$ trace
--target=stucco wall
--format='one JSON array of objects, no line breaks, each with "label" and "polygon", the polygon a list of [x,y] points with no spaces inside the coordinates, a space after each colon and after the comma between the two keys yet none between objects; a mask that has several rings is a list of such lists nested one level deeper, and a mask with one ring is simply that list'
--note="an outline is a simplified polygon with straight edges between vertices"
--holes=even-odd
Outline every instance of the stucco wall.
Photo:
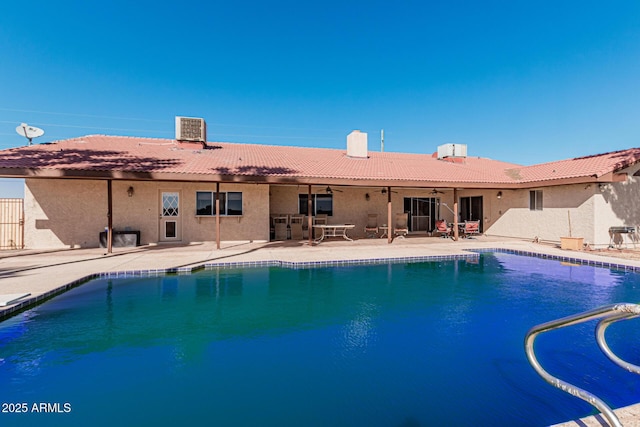
[{"label": "stucco wall", "polygon": [[502,190],[502,198],[498,199],[494,195],[489,206],[485,203],[485,209],[489,209],[486,213],[492,220],[490,226],[485,228],[485,234],[490,235],[532,239],[536,237],[545,241],[559,242],[561,237],[569,236],[569,218],[571,222],[571,236],[576,237],[583,237],[586,242],[592,243],[594,238],[594,195],[597,185],[591,184],[580,184],[538,188],[543,192],[543,210],[530,210],[529,205],[530,190]]},{"label": "stucco wall", "polygon": [[[381,192],[382,188],[333,187],[333,216],[329,217],[329,224],[355,224],[355,229],[348,231],[349,236],[360,238],[365,237],[364,229],[368,219],[368,214],[378,214],[378,226],[388,223],[387,203],[388,195]],[[297,186],[271,185],[271,192],[270,214],[298,214],[298,194],[308,194],[308,187],[304,185]],[[392,226],[395,221],[395,213],[404,213],[404,197],[422,197],[427,198],[432,197],[431,189],[400,189],[394,188],[391,193],[392,211]],[[439,195],[441,201],[452,207],[452,191]],[[446,208],[441,207],[441,217],[449,221],[453,221],[453,216]],[[314,186],[311,194],[326,194],[326,187]],[[368,193],[369,199],[365,198]]]},{"label": "stucco wall", "polygon": [[107,186],[106,182],[78,180],[51,180],[25,179],[25,247],[31,249],[70,247],[98,247],[98,232],[106,226],[107,200],[106,196]]},{"label": "stucco wall", "polygon": [[[27,248],[90,247],[99,247],[99,232],[104,230],[107,225],[107,181],[81,180],[27,179],[25,183],[25,240]],[[196,191],[215,191],[215,184],[146,182],[113,181],[113,225],[115,230],[141,230],[141,244],[158,243],[160,232],[160,195],[162,191],[176,191],[180,193],[181,242],[215,241],[215,217],[196,217]],[[269,218],[268,213],[269,197],[267,185],[244,184],[220,184],[220,192],[238,191],[243,193],[243,216],[221,216],[221,241],[269,241]],[[129,197],[126,190],[131,186],[134,190],[133,196]]]},{"label": "stucco wall", "polygon": [[[597,246],[605,247],[609,245],[611,238],[609,234],[609,227],[616,226],[640,226],[640,177],[632,176],[640,169],[640,165],[637,165],[624,171],[629,175],[625,182],[599,185],[595,186],[596,190],[594,198],[595,212],[595,241]],[[628,244],[631,240],[630,237],[638,238],[638,236],[626,236],[618,235],[614,237],[617,241],[613,243],[624,243]]]},{"label": "stucco wall", "polygon": [[[640,177],[632,177],[640,166],[627,170],[629,176],[626,182],[611,184],[582,184],[540,188],[543,193],[543,211],[529,210],[529,190],[460,190],[458,197],[483,196],[483,232],[490,235],[559,242],[561,236],[569,235],[569,215],[571,220],[571,235],[582,238],[594,247],[607,247],[610,241],[609,227],[619,225],[639,226]],[[25,184],[25,243],[27,248],[94,247],[99,246],[98,235],[107,226],[107,181],[82,180],[26,179]],[[196,217],[196,191],[215,191],[215,184],[113,181],[113,224],[115,229],[141,230],[141,244],[158,243],[160,234],[160,195],[162,191],[176,191],[180,193],[181,242],[215,241],[215,217]],[[307,194],[307,185],[221,184],[220,191],[239,191],[243,193],[243,216],[221,217],[221,241],[269,241],[269,214],[298,214],[298,194]],[[334,215],[329,219],[329,223],[352,223],[357,226],[348,234],[357,238],[365,237],[364,229],[369,212],[378,214],[378,225],[387,224],[387,195],[381,192],[382,188],[333,187],[333,203]],[[430,189],[394,189],[392,193],[392,224],[396,213],[404,212],[404,197],[433,197]],[[453,208],[453,192],[449,190],[439,195],[440,201]],[[453,214],[445,207],[441,205],[439,217],[453,223]],[[313,186],[313,194],[326,194],[324,186]],[[131,186],[134,190],[133,196],[128,198],[127,189]]]}]

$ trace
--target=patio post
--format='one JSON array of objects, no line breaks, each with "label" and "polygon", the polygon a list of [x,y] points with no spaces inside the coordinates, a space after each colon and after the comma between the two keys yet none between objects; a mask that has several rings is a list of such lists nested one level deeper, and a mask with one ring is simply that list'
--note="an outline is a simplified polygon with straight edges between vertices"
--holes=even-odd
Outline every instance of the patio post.
[{"label": "patio post", "polygon": [[453,200],[454,222],[454,227],[453,225],[454,231],[454,241],[458,241],[459,236],[458,219],[459,214],[458,209],[458,199],[457,188],[453,188],[453,194],[454,202]]},{"label": "patio post", "polygon": [[392,243],[392,232],[393,228],[392,217],[392,213],[391,192],[391,187],[387,187],[387,193],[388,197],[387,206],[387,210],[388,218],[387,222],[388,230],[387,228],[388,244]]},{"label": "patio post", "polygon": [[307,208],[308,216],[308,237],[309,241],[308,242],[309,246],[312,246],[313,240],[313,228],[312,205],[312,187],[309,183],[308,188]]},{"label": "patio post", "polygon": [[216,215],[216,248],[220,250],[220,199],[219,195],[220,185],[218,181],[216,184],[216,199],[215,203]]},{"label": "patio post", "polygon": [[107,240],[106,244],[107,248],[107,253],[112,253],[112,241],[113,233],[112,210],[112,180],[108,179],[107,182],[107,215],[108,224],[107,229],[107,234],[106,238]]}]

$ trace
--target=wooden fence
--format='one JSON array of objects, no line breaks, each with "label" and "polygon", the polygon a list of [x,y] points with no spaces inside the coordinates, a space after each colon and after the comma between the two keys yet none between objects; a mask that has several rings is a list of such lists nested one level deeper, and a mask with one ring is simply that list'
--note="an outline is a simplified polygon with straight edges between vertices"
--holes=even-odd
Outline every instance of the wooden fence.
[{"label": "wooden fence", "polygon": [[17,198],[0,198],[0,250],[15,249],[24,249],[24,203],[23,199]]}]

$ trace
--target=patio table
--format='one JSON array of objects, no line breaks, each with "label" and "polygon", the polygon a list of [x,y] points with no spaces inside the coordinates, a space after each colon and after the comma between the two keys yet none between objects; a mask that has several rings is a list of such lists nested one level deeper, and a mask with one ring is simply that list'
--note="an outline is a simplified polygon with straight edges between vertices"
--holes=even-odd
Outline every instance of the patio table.
[{"label": "patio table", "polygon": [[319,224],[312,227],[321,230],[321,236],[315,240],[315,243],[319,243],[327,237],[342,237],[346,240],[351,241],[353,240],[347,236],[346,231],[355,227],[355,224]]}]

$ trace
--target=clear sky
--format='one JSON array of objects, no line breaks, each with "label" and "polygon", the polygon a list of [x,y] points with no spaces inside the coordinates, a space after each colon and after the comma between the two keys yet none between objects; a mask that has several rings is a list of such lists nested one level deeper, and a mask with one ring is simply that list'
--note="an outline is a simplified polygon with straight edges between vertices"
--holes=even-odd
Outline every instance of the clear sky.
[{"label": "clear sky", "polygon": [[[0,150],[26,144],[13,130],[22,121],[46,130],[38,143],[90,134],[105,134],[173,138],[175,115],[202,117],[208,122],[208,140],[336,148],[344,148],[347,134],[355,128],[369,133],[369,150],[379,150],[380,129],[385,130],[385,151],[433,153],[438,145],[449,142],[468,144],[468,154],[526,165],[640,146],[640,1],[454,1],[228,1],[34,1],[4,1],[0,17]],[[0,198],[8,187],[9,181],[0,179]]]}]

